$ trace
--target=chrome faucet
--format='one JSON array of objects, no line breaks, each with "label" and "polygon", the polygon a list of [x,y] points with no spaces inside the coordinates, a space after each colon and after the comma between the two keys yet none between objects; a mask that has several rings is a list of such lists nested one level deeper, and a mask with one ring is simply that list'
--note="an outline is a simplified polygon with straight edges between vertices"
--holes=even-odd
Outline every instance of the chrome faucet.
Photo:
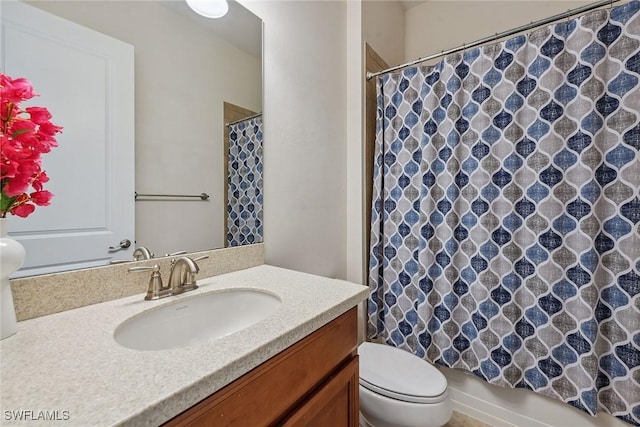
[{"label": "chrome faucet", "polygon": [[194,259],[185,256],[172,260],[169,278],[167,286],[163,285],[159,265],[130,267],[128,272],[137,272],[150,271],[152,272],[145,300],[153,300],[162,298],[173,295],[177,295],[189,291],[194,290],[198,288],[195,277],[199,272],[199,267],[195,262],[209,257],[205,255]]},{"label": "chrome faucet", "polygon": [[146,260],[154,258],[154,254],[149,251],[150,250],[143,246],[139,246],[141,247],[136,248],[133,253],[132,255],[134,260],[138,261],[141,260]]},{"label": "chrome faucet", "polygon": [[179,294],[189,290],[198,289],[194,279],[195,275],[199,272],[199,268],[195,262],[190,257],[181,257],[171,261],[171,269],[169,279],[169,287],[172,291],[173,294]]},{"label": "chrome faucet", "polygon": [[187,257],[182,257],[171,261],[171,270],[169,278],[169,287],[174,295],[182,293],[187,291],[194,290],[198,288],[195,277],[199,272],[199,268],[196,262],[209,257],[205,255],[194,259]]}]

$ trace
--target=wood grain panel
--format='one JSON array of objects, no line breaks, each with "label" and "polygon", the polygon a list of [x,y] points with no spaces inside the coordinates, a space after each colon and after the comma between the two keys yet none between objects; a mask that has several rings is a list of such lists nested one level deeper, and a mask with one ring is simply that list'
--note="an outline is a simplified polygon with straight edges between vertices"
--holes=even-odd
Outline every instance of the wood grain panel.
[{"label": "wood grain panel", "polygon": [[[373,181],[373,172],[375,145],[377,108],[376,91],[377,77],[367,81],[365,89],[365,157],[364,161],[365,177],[365,207],[366,217],[363,231],[366,238],[366,262],[365,266],[369,267],[370,250],[371,216]],[[365,64],[366,72],[375,72],[380,71],[389,67],[387,63],[366,43],[366,55]],[[365,271],[365,277],[368,277],[368,271]]]},{"label": "wood grain panel", "polygon": [[347,359],[356,356],[357,348],[357,312],[354,308],[282,352],[168,422],[164,426],[249,426],[254,427],[275,425],[313,393],[318,386]]},{"label": "wood grain panel", "polygon": [[359,383],[358,356],[351,358],[339,371],[332,375],[325,385],[301,407],[294,411],[293,415],[280,425],[284,427],[357,427],[359,420]]}]

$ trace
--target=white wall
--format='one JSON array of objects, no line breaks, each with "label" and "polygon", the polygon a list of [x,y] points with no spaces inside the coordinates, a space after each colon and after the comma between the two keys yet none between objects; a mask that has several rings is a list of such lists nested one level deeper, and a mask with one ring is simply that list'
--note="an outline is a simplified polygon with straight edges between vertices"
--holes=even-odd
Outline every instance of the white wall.
[{"label": "white wall", "polygon": [[223,102],[227,101],[260,112],[262,101],[262,60],[249,55],[160,2],[142,1],[37,1],[30,4],[135,46],[136,150],[136,191],[141,193],[193,194],[208,193],[211,197],[209,202],[190,201],[136,202],[136,244],[147,246],[158,255],[183,249],[193,251],[223,246],[225,232],[223,228],[223,184]]},{"label": "white wall", "polygon": [[[506,30],[586,4],[592,1],[430,1],[406,11],[406,61],[470,42],[494,33]],[[593,418],[567,405],[526,390],[506,389],[490,385],[472,376],[464,375],[461,371],[445,370],[450,386],[456,409],[496,426],[513,425],[520,427],[556,426],[561,427],[596,427],[626,426],[626,424],[606,414]]]},{"label": "white wall", "polygon": [[264,20],[264,113],[265,132],[264,155],[265,159],[264,188],[265,258],[269,264],[330,277],[346,278],[346,90],[346,1],[247,1],[241,3]]},{"label": "white wall", "polygon": [[347,173],[346,234],[347,280],[357,283],[364,283],[363,273],[364,269],[365,249],[362,233],[362,225],[364,218],[364,154],[364,113],[362,107],[364,100],[364,53],[363,32],[364,28],[363,15],[363,3],[359,0],[347,1],[347,34],[346,38],[347,56],[346,80],[347,84],[347,147],[346,151],[347,161]]}]

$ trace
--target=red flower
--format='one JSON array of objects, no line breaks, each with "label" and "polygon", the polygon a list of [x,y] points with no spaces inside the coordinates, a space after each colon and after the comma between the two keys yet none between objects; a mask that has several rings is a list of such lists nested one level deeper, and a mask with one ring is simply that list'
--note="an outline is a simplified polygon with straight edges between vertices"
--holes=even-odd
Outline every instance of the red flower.
[{"label": "red flower", "polygon": [[9,159],[4,159],[0,165],[0,179],[11,178],[15,177],[18,167],[18,163]]},{"label": "red flower", "polygon": [[57,133],[61,132],[63,128],[55,125],[50,122],[46,122],[41,124],[39,128],[39,132],[44,135],[51,136],[55,135],[55,133]]},{"label": "red flower", "polygon": [[34,180],[32,184],[32,186],[36,191],[40,191],[44,188],[42,184],[48,182],[49,178],[43,170]]},{"label": "red flower", "polygon": [[27,107],[25,110],[30,116],[31,121],[37,125],[41,125],[47,123],[52,117],[51,113],[46,108],[42,107]]},{"label": "red flower", "polygon": [[[43,184],[49,181],[49,178],[41,168],[41,154],[49,152],[53,148],[58,146],[55,136],[63,128],[50,122],[51,114],[45,107],[28,107],[22,110],[18,104],[35,96],[31,83],[23,78],[13,79],[0,72],[0,217],[5,217],[8,212],[21,217],[26,217],[34,211],[36,206],[48,206],[53,194],[43,188]],[[28,194],[31,187],[33,191]]]},{"label": "red flower", "polygon": [[10,212],[16,215],[24,218],[33,213],[35,209],[35,205],[27,203],[17,206]]},{"label": "red flower", "polygon": [[30,137],[35,133],[36,129],[36,124],[30,121],[22,119],[14,119],[8,129],[7,133],[14,138],[18,140],[22,140]]},{"label": "red flower", "polygon": [[29,187],[30,183],[30,175],[26,175],[21,173],[17,173],[14,177],[5,184],[2,191],[9,198],[18,196],[27,191]]},{"label": "red flower", "polygon": [[3,74],[0,78],[0,96],[3,100],[3,102],[19,102],[30,99],[37,95],[33,90],[31,83],[27,80],[23,78],[19,78],[14,80]]},{"label": "red flower", "polygon": [[46,206],[50,204],[50,201],[53,196],[54,195],[50,192],[46,190],[41,190],[43,191],[37,191],[30,194],[31,201],[37,205],[40,206]]}]

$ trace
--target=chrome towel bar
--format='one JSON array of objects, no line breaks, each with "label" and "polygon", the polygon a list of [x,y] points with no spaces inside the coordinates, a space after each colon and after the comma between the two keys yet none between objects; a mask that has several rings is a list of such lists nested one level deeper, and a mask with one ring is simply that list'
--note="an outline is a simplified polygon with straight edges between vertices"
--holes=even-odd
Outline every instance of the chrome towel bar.
[{"label": "chrome towel bar", "polygon": [[165,194],[143,194],[135,192],[135,196],[134,197],[136,201],[141,200],[150,200],[169,199],[182,198],[195,199],[193,198],[199,199],[203,201],[207,201],[210,197],[207,193],[202,193],[198,195],[187,195]]}]

